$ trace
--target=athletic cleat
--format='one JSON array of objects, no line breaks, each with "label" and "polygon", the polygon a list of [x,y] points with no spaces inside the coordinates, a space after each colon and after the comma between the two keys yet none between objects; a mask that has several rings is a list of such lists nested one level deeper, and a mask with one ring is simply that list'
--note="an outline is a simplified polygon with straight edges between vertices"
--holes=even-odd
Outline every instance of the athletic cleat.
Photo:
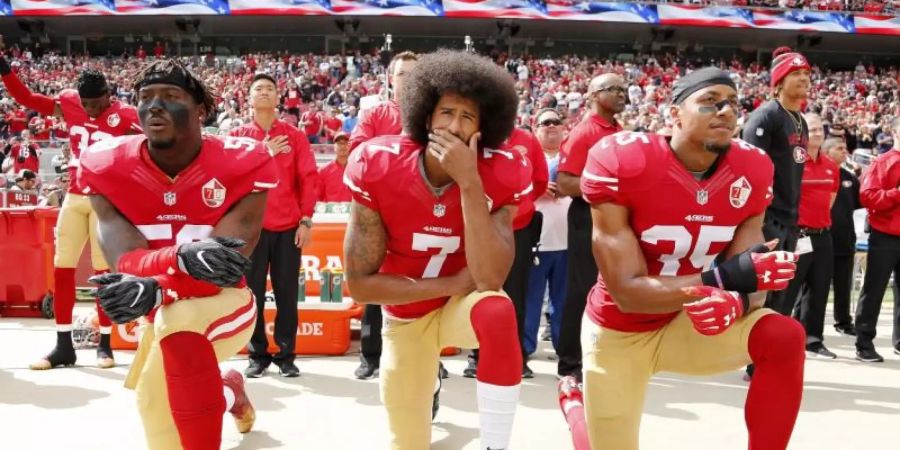
[{"label": "athletic cleat", "polygon": [[836,359],[837,355],[832,352],[825,347],[822,343],[818,342],[817,343],[813,343],[806,346],[806,352],[807,356],[812,358],[829,359]]},{"label": "athletic cleat", "polygon": [[448,370],[444,367],[443,362],[439,363],[439,376],[441,379],[445,379],[449,378],[449,374]]},{"label": "athletic cleat", "polygon": [[366,380],[370,379],[377,378],[379,373],[379,369],[378,364],[374,364],[367,361],[361,361],[360,366],[355,370],[354,375],[357,379]]},{"label": "athletic cleat", "polygon": [[74,348],[71,346],[60,348],[60,346],[55,347],[49,354],[40,360],[29,365],[30,370],[47,370],[59,367],[71,367],[75,365],[77,358]]},{"label": "athletic cleat", "polygon": [[463,372],[463,377],[468,378],[476,378],[477,374],[477,362],[469,358],[467,365]]},{"label": "athletic cleat", "polygon": [[859,361],[864,362],[879,363],[884,362],[884,358],[873,349],[867,348],[862,349],[858,349],[856,353],[856,359]]},{"label": "athletic cleat", "polygon": [[855,326],[851,323],[849,324],[840,324],[842,325],[835,324],[834,327],[835,331],[839,333],[837,334],[848,336],[856,336]]},{"label": "athletic cleat", "polygon": [[223,384],[228,387],[233,391],[235,398],[233,407],[229,411],[233,417],[237,428],[240,433],[246,433],[252,430],[255,420],[255,410],[250,401],[245,389],[245,382],[243,377],[237,370],[230,369],[222,375]]},{"label": "athletic cleat", "polygon": [[558,384],[558,395],[559,405],[564,416],[574,407],[583,406],[583,395],[581,387],[577,379],[573,376],[569,375],[561,378]]},{"label": "athletic cleat", "polygon": [[97,352],[97,357],[96,364],[97,368],[106,369],[114,367],[116,366],[113,355],[112,350],[109,348],[98,347]]}]

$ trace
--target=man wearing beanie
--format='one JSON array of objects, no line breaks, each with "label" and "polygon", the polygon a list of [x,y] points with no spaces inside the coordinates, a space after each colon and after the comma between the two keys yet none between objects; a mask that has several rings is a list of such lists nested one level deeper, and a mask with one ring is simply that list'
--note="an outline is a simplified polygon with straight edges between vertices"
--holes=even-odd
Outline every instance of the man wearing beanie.
[{"label": "man wearing beanie", "polygon": [[[797,222],[801,182],[805,163],[807,159],[808,127],[801,113],[810,88],[810,67],[804,56],[785,47],[774,50],[771,68],[771,86],[774,98],[757,108],[749,117],[743,129],[742,139],[764,150],[774,163],[773,201],[766,210],[763,232],[767,240],[778,239],[778,248],[793,252],[797,247],[799,232]],[[769,294],[767,306],[783,314],[790,314],[793,306],[793,300],[786,297],[784,290]],[[748,374],[752,374],[752,369],[748,368]]]}]

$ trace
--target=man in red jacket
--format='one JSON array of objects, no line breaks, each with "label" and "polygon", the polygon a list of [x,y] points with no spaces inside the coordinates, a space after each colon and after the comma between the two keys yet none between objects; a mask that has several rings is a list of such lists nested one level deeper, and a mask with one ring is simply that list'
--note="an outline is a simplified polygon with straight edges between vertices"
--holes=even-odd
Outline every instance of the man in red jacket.
[{"label": "man in red jacket", "polygon": [[[231,131],[232,136],[249,137],[264,142],[279,168],[280,183],[269,191],[261,236],[252,256],[253,265],[247,277],[249,286],[256,299],[258,311],[255,330],[249,344],[250,363],[244,374],[251,379],[263,376],[272,361],[279,367],[280,374],[285,377],[299,377],[299,371],[293,361],[298,323],[297,310],[301,248],[309,244],[312,223],[311,219],[316,199],[316,165],[307,138],[296,128],[276,118],[279,99],[276,80],[268,74],[256,74],[250,86],[249,99],[254,111],[254,121]],[[269,355],[265,329],[264,310],[267,273],[270,274],[277,310],[273,338],[280,351],[274,355]]]},{"label": "man in red jacket", "polygon": [[[394,56],[388,68],[389,84],[392,90],[392,98],[366,111],[361,117],[350,138],[350,151],[353,152],[359,145],[368,140],[379,136],[403,134],[400,111],[398,101],[401,94],[403,82],[408,74],[417,63],[418,57],[415,53],[404,51]],[[360,357],[361,361],[360,365],[355,371],[355,376],[359,379],[369,379],[378,375],[382,346],[381,333],[382,317],[380,305],[371,305],[366,305],[361,322],[361,331],[360,336],[361,346]]]},{"label": "man in red jacket", "polygon": [[[867,209],[869,221],[872,229],[868,241],[867,268],[856,315],[856,359],[865,362],[883,362],[883,358],[876,352],[873,343],[882,301],[892,270],[895,280],[900,280],[900,117],[895,117],[890,125],[894,144],[891,150],[880,155],[872,164],[863,179],[860,195],[861,204]],[[892,343],[895,354],[900,355],[900,291],[895,281],[894,294],[894,315]]]},{"label": "man in red jacket", "polygon": [[317,181],[317,200],[323,202],[350,202],[352,198],[351,192],[348,186],[343,181],[344,174],[350,152],[349,147],[349,136],[345,133],[339,132],[334,135],[334,141],[335,159],[331,162],[319,169]]}]

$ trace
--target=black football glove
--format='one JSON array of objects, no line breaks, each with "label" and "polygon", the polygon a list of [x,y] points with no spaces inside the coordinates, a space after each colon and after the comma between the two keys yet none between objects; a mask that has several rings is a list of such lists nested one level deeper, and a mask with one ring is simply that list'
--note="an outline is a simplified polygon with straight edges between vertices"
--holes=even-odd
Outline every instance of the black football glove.
[{"label": "black football glove", "polygon": [[751,293],[759,291],[778,290],[785,289],[795,273],[797,257],[793,252],[781,251],[770,251],[766,245],[759,244],[700,274],[704,285],[730,291],[745,293]]},{"label": "black football glove", "polygon": [[121,324],[130,322],[148,314],[162,303],[162,292],[156,279],[139,277],[118,273],[108,273],[91,277],[89,281],[99,286],[96,290],[96,294],[99,298],[100,305],[114,323]]},{"label": "black football glove", "polygon": [[208,282],[220,287],[233,287],[238,283],[249,269],[251,264],[250,260],[236,250],[247,245],[243,240],[223,237],[213,237],[200,241],[181,245],[177,251],[179,269],[183,272],[198,280]]}]

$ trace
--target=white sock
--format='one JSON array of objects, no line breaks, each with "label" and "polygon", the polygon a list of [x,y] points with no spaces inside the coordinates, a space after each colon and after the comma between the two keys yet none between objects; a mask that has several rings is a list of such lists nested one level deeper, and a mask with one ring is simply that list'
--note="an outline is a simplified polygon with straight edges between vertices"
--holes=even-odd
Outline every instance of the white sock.
[{"label": "white sock", "polygon": [[56,331],[59,332],[71,332],[73,327],[72,328],[72,324],[57,324],[56,327]]},{"label": "white sock", "polygon": [[111,334],[112,328],[112,326],[105,327],[101,326],[99,329],[101,334]]},{"label": "white sock", "polygon": [[225,407],[226,412],[230,411],[233,407],[235,402],[235,395],[232,389],[227,386],[223,386],[223,393],[226,403],[226,409]]},{"label": "white sock", "polygon": [[493,450],[504,449],[508,447],[520,390],[520,385],[510,386],[500,386],[477,381],[476,391],[480,422],[480,432],[481,440],[480,449],[485,450],[489,449]]}]

